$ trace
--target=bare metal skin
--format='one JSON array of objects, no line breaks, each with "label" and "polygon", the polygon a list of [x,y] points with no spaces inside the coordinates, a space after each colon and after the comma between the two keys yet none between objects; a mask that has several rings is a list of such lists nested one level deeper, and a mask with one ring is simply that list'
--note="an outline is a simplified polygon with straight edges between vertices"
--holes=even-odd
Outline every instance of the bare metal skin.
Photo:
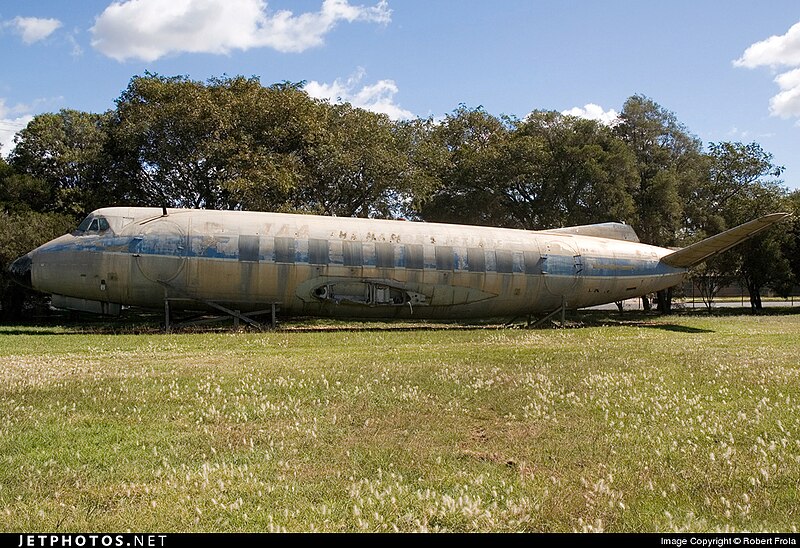
[{"label": "bare metal skin", "polygon": [[245,312],[278,306],[282,315],[380,319],[398,318],[449,319],[517,317],[615,302],[672,287],[685,279],[688,268],[775,224],[789,214],[770,214],[678,251],[642,244],[628,225],[611,223],[546,231],[529,231],[462,225],[254,212],[112,207],[93,211],[76,231],[47,243],[15,261],[8,270],[17,281],[53,296],[53,306],[115,314],[121,305],[163,307],[166,299],[176,308],[197,310],[228,309]]}]

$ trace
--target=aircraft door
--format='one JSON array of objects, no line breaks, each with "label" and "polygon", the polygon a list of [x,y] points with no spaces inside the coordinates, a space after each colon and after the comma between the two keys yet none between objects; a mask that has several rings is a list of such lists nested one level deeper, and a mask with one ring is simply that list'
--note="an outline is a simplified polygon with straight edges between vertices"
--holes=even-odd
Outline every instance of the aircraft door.
[{"label": "aircraft door", "polygon": [[187,246],[187,239],[182,229],[174,222],[164,219],[158,219],[144,225],[140,233],[131,244],[131,251],[135,259],[135,268],[148,280],[155,282],[169,282],[176,278],[184,268],[186,260]]},{"label": "aircraft door", "polygon": [[543,275],[548,292],[559,297],[565,297],[569,306],[571,300],[575,299],[576,294],[579,290],[579,285],[583,271],[583,260],[578,249],[569,240],[547,242],[543,250]]}]

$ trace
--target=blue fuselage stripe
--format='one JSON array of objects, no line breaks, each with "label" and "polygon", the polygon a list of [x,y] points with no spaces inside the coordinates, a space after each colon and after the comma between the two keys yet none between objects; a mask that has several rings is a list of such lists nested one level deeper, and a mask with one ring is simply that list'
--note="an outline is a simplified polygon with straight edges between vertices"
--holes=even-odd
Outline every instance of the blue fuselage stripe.
[{"label": "blue fuselage stripe", "polygon": [[[39,249],[40,253],[85,252],[214,259],[239,261],[239,249],[237,238],[231,237],[211,245],[201,236],[192,236],[186,246],[186,238],[171,236],[105,236],[79,236],[70,241],[48,244]],[[538,258],[536,265],[525,265],[524,254],[522,250],[511,252],[513,260],[509,273],[545,274],[549,276],[594,278],[623,277],[637,278],[647,276],[669,275],[684,271],[664,264],[655,259],[631,259],[585,256],[549,255]],[[455,249],[453,264],[454,272],[471,272],[466,252]],[[294,245],[293,263],[309,264],[308,245]],[[492,251],[487,251],[479,272],[498,272],[496,260]],[[348,266],[376,267],[376,256],[371,253],[361,253],[361,264]],[[276,254],[274,248],[265,254],[259,250],[258,263],[275,263]],[[394,253],[394,268],[406,268],[407,252]],[[343,254],[329,254],[326,264],[337,266],[344,265]],[[434,254],[426,254],[424,269],[437,270],[437,262],[426,259]]]}]

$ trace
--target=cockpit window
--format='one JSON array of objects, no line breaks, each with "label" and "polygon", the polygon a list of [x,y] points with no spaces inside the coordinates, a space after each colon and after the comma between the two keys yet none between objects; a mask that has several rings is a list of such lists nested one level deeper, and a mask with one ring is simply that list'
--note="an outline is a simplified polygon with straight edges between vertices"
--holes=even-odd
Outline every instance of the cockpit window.
[{"label": "cockpit window", "polygon": [[94,217],[90,216],[88,216],[83,220],[77,228],[76,231],[81,233],[85,233],[88,230],[91,223],[94,219]]},{"label": "cockpit window", "polygon": [[81,235],[102,233],[110,229],[110,225],[106,217],[89,215],[80,224],[76,230],[76,235]]}]

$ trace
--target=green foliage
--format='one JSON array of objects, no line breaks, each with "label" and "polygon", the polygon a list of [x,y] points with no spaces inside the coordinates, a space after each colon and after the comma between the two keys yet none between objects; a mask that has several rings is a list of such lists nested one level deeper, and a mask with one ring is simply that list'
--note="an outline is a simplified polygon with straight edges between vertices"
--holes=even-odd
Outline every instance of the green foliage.
[{"label": "green foliage", "polygon": [[4,177],[0,174],[0,210],[8,212],[39,211],[46,211],[51,208],[53,203],[52,194],[52,188],[43,180],[27,175],[12,173]]},{"label": "green foliage", "polygon": [[[71,216],[60,213],[43,213],[32,211],[27,211],[16,213],[10,213],[0,211],[0,299],[2,303],[2,315],[5,319],[16,318],[21,315],[26,304],[25,299],[31,297],[31,291],[16,284],[9,279],[6,269],[15,259],[50,240],[66,233],[74,228],[74,221]],[[26,306],[32,306],[30,301]]]},{"label": "green foliage", "polygon": [[502,120],[489,114],[481,107],[470,109],[462,105],[433,129],[432,138],[440,160],[434,164],[437,169],[436,177],[442,182],[422,205],[420,216],[427,221],[452,222],[465,222],[482,225],[515,226],[515,221],[502,193],[502,176],[493,172],[501,163],[500,159],[507,147],[512,129],[508,120]]},{"label": "green foliage", "polygon": [[409,201],[418,171],[411,168],[403,127],[384,116],[346,105],[334,105],[310,98],[298,85],[285,83],[264,87],[254,78],[222,78],[203,83],[180,77],[163,77],[149,73],[133,79],[118,101],[111,128],[117,178],[136,180],[145,201],[182,207],[233,208],[256,210],[297,211],[348,216],[390,216]]},{"label": "green foliage", "polygon": [[442,184],[423,208],[423,218],[455,222],[465,222],[521,228],[538,229],[630,219],[634,214],[631,192],[635,179],[633,159],[623,143],[613,135],[609,128],[596,122],[545,111],[534,112],[524,121],[495,118],[479,108],[470,110],[462,106],[446,119],[435,133],[449,154],[449,161],[441,172]]},{"label": "green foliage", "polygon": [[399,149],[406,157],[405,170],[402,175],[406,192],[400,196],[397,213],[405,218],[419,220],[421,210],[443,183],[438,174],[443,172],[448,161],[448,151],[439,139],[435,135],[437,125],[432,118],[397,122],[393,133]]},{"label": "green foliage", "polygon": [[786,246],[783,252],[784,256],[788,259],[795,284],[800,284],[800,190],[796,190],[787,197],[786,205],[788,210],[794,214],[787,229],[787,235]]},{"label": "green foliage", "polygon": [[[787,209],[786,192],[777,178],[783,169],[773,164],[771,154],[767,153],[756,143],[747,144],[723,142],[710,144],[706,159],[708,175],[701,185],[695,187],[687,204],[688,222],[695,240],[711,235],[751,220],[758,216]],[[718,257],[712,259],[695,271],[695,275],[708,290],[709,302],[721,287],[738,279],[749,291],[753,309],[761,309],[760,293],[763,287],[770,287],[783,295],[790,293],[793,282],[791,268],[787,253],[790,243],[789,226],[788,222]]]},{"label": "green foliage", "polygon": [[[201,82],[182,76],[167,77],[147,72],[132,79],[110,112],[96,115],[67,109],[37,116],[22,132],[8,163],[0,162],[0,208],[7,213],[58,212],[77,218],[98,207],[114,205],[146,205],[278,211],[366,217],[402,217],[421,220],[538,229],[616,221],[632,224],[643,242],[661,246],[685,245],[766,213],[788,208],[780,177],[782,170],[757,143],[709,143],[707,152],[670,111],[645,96],[635,95],[626,100],[619,119],[610,125],[538,109],[522,120],[461,105],[440,121],[421,119],[400,122],[347,104],[335,104],[311,98],[298,83],[283,82],[264,87],[256,77],[220,77]],[[757,294],[765,285],[784,292],[797,278],[797,223],[793,234],[777,228],[749,246],[710,261],[695,272],[713,298],[717,285],[738,279]]]},{"label": "green foliage", "polygon": [[6,182],[6,191],[12,193],[11,199],[29,202],[30,207],[40,211],[54,211],[80,217],[95,208],[110,195],[106,186],[105,173],[107,165],[106,146],[108,135],[106,124],[108,120],[108,114],[93,114],[67,109],[58,112],[37,115],[18,135],[17,143],[10,156],[9,162],[18,174],[19,180]]},{"label": "green foliage", "polygon": [[667,246],[675,245],[683,213],[685,188],[690,188],[696,183],[699,176],[698,165],[701,161],[701,142],[679,123],[675,115],[648,98],[640,95],[634,95],[625,102],[615,132],[628,146],[636,159],[638,180],[632,194],[638,217],[633,224],[641,240],[654,245]]},{"label": "green foliage", "polygon": [[225,152],[230,149],[228,140],[236,137],[230,133],[224,110],[227,104],[220,105],[214,98],[214,94],[210,88],[182,77],[165,78],[149,75],[134,78],[118,100],[111,127],[114,155],[115,177],[134,180],[143,193],[143,199],[153,205],[167,205],[181,207],[226,207],[226,196],[222,184],[230,175],[224,168]]},{"label": "green foliage", "polygon": [[402,209],[402,204],[410,198],[415,186],[408,174],[409,158],[402,146],[402,141],[396,134],[395,124],[386,116],[354,108],[348,104],[340,105],[327,105],[322,111],[322,129],[315,143],[309,148],[305,157],[307,176],[291,197],[295,210],[305,210],[316,213],[349,217],[392,217]]},{"label": "green foliage", "polygon": [[610,128],[595,121],[566,116],[558,113],[537,111],[533,113],[519,126],[514,139],[529,141],[527,149],[539,152],[534,157],[516,156],[524,159],[527,169],[521,170],[532,175],[521,180],[510,173],[513,183],[508,193],[515,203],[524,207],[529,227],[550,228],[613,221],[630,222],[636,213],[631,195],[635,182],[635,160],[623,142],[614,136]]},{"label": "green foliage", "polygon": [[[708,151],[705,156],[707,175],[702,181],[691,189],[687,201],[687,213],[686,226],[697,234],[710,235],[716,233],[746,220],[752,219],[754,212],[750,209],[754,201],[759,201],[759,194],[764,192],[773,196],[779,196],[784,192],[780,185],[779,178],[783,168],[773,164],[772,155],[766,152],[757,143],[722,142],[708,144]],[[775,200],[767,197],[764,206],[775,207]],[[766,208],[758,206],[760,212]]]}]

